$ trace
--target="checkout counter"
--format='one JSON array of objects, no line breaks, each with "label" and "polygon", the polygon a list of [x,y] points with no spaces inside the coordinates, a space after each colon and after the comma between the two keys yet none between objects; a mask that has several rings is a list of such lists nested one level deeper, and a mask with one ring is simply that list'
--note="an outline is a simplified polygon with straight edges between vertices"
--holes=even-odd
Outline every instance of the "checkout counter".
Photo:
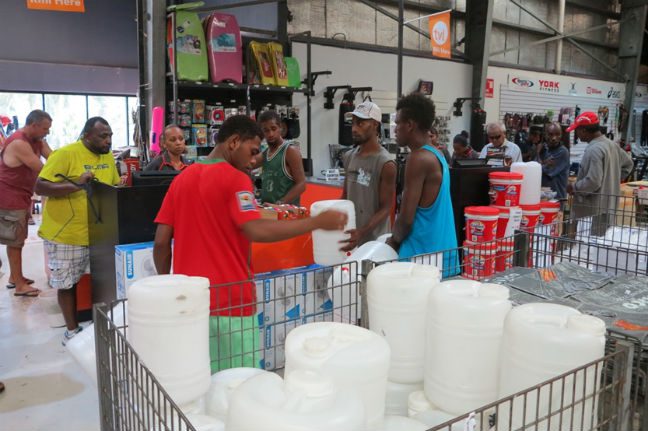
[{"label": "checkout counter", "polygon": [[[117,290],[115,256],[115,246],[119,245],[154,241],[156,227],[154,220],[170,184],[145,185],[128,187],[117,187],[93,181],[92,199],[100,217],[100,221],[95,220],[92,211],[88,211],[90,217],[89,227],[92,303],[104,302],[108,304],[117,298]],[[311,235],[307,234],[292,239],[275,243],[253,243],[251,261],[256,274],[313,264]],[[342,196],[343,181],[325,181],[309,177],[306,188],[301,198],[301,205],[308,208],[313,202],[328,199],[338,199]]]}]

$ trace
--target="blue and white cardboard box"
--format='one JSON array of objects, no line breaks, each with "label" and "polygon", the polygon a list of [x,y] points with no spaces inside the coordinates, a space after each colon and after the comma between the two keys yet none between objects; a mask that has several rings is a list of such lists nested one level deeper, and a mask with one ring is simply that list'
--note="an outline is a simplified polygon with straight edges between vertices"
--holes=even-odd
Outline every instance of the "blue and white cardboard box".
[{"label": "blue and white cardboard box", "polygon": [[115,258],[117,299],[123,299],[127,297],[127,289],[137,280],[153,275],[157,275],[153,259],[153,242],[145,242],[143,243],[135,243],[115,246]]},{"label": "blue and white cardboard box", "polygon": [[260,345],[264,353],[264,368],[270,370],[283,367],[285,362],[284,346],[286,337],[289,331],[299,325],[317,321],[332,321],[332,306],[326,287],[326,283],[329,274],[322,271],[316,271],[322,266],[316,265],[311,265],[292,269],[260,274],[256,276],[257,300],[259,307],[257,314],[260,331]]}]

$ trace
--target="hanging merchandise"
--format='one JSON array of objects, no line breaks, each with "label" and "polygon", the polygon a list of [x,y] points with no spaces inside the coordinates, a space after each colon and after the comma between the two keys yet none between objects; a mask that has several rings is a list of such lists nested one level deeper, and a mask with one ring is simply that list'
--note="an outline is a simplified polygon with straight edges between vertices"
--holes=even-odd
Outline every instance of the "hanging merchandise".
[{"label": "hanging merchandise", "polygon": [[352,132],[352,116],[351,114],[355,108],[354,103],[355,96],[353,92],[347,92],[344,96],[339,108],[339,144],[343,146],[349,146],[353,145]]},{"label": "hanging merchandise", "polygon": [[276,42],[269,42],[267,45],[276,84],[280,86],[288,86],[288,75],[283,53],[283,48],[281,44]]},{"label": "hanging merchandise", "polygon": [[205,30],[208,41],[208,54],[211,82],[216,83],[227,81],[241,84],[243,80],[242,77],[243,60],[242,43],[239,26],[234,15],[215,12],[210,15],[205,24]]},{"label": "hanging merchandise", "polygon": [[608,121],[609,117],[609,108],[606,106],[599,106],[598,110],[599,124],[603,126],[607,126]]},{"label": "hanging merchandise", "polygon": [[[176,28],[172,30],[172,18],[167,19],[167,48],[171,69],[175,68],[177,79],[183,80],[200,81],[206,81],[209,75],[204,31],[197,13],[183,10],[179,10],[175,12],[175,22]],[[175,50],[173,44],[174,32],[175,34]],[[178,62],[174,66],[174,59]]]},{"label": "hanging merchandise", "polygon": [[478,106],[473,108],[471,115],[471,120],[470,141],[472,148],[476,151],[480,151],[485,146],[487,142],[487,138],[485,133],[484,126],[486,122],[486,112]]},{"label": "hanging merchandise", "polygon": [[579,105],[576,105],[575,110],[574,117],[578,117],[580,115],[581,111],[581,109]]},{"label": "hanging merchandise", "polygon": [[288,79],[288,87],[299,88],[301,85],[301,76],[299,63],[297,59],[293,57],[284,57],[284,61],[286,66]]},{"label": "hanging merchandise", "polygon": [[254,63],[256,66],[255,75],[249,83],[260,83],[264,85],[275,85],[275,78],[268,52],[267,44],[255,41],[251,41],[249,45],[248,55],[253,55],[249,63]]},{"label": "hanging merchandise", "polygon": [[162,132],[164,128],[164,107],[155,106],[152,111],[152,117],[150,135],[150,151],[156,155],[160,153],[161,151],[160,145],[159,145]]}]

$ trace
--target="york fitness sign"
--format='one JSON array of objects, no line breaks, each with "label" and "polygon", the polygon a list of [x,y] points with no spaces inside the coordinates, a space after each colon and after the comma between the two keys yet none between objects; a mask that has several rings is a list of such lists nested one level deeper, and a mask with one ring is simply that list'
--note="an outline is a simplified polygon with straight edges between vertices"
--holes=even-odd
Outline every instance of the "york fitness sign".
[{"label": "york fitness sign", "polygon": [[538,79],[521,76],[510,75],[508,87],[511,89],[539,93],[568,94],[574,96],[582,96],[606,99],[621,99],[622,95],[622,89],[612,86],[605,86],[603,83],[598,85],[594,83],[588,85],[586,82],[579,82],[567,81],[563,82],[553,79]]},{"label": "york fitness sign", "polygon": [[84,0],[26,0],[27,8],[34,10],[45,10],[67,12],[85,12],[84,4]]}]

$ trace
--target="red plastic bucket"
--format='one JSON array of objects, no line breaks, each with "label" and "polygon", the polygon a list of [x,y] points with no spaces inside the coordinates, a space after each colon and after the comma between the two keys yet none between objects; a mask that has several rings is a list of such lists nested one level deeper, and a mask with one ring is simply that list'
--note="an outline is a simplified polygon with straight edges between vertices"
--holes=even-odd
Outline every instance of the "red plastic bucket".
[{"label": "red plastic bucket", "polygon": [[541,211],[539,222],[545,225],[550,225],[554,223],[556,216],[560,211],[560,201],[544,201],[540,203]]},{"label": "red plastic bucket", "polygon": [[466,240],[463,245],[464,255],[463,262],[464,266],[463,273],[464,277],[476,280],[481,280],[493,276],[495,272],[495,263],[497,251],[497,244],[493,242],[485,244],[476,244]]},{"label": "red plastic bucket", "polygon": [[532,205],[521,205],[522,213],[522,217],[520,229],[524,231],[532,233],[537,225],[541,212],[541,208],[539,204],[534,204]]},{"label": "red plastic bucket", "polygon": [[511,238],[511,240],[501,241],[498,242],[498,246],[497,253],[495,261],[495,272],[502,272],[513,267],[514,249],[514,242]]},{"label": "red plastic bucket", "polygon": [[490,200],[492,205],[508,207],[518,206],[522,187],[523,178],[523,174],[515,172],[491,172],[489,175],[489,181],[490,185],[489,194]]},{"label": "red plastic bucket", "polygon": [[509,223],[511,210],[519,208],[520,207],[498,207],[492,206],[498,209],[499,213],[496,238],[501,239],[505,237],[507,227]]},{"label": "red plastic bucket", "polygon": [[473,206],[465,208],[466,226],[466,240],[475,243],[479,243],[488,242],[494,240],[496,236],[498,221],[500,211],[495,208],[484,206]]}]

